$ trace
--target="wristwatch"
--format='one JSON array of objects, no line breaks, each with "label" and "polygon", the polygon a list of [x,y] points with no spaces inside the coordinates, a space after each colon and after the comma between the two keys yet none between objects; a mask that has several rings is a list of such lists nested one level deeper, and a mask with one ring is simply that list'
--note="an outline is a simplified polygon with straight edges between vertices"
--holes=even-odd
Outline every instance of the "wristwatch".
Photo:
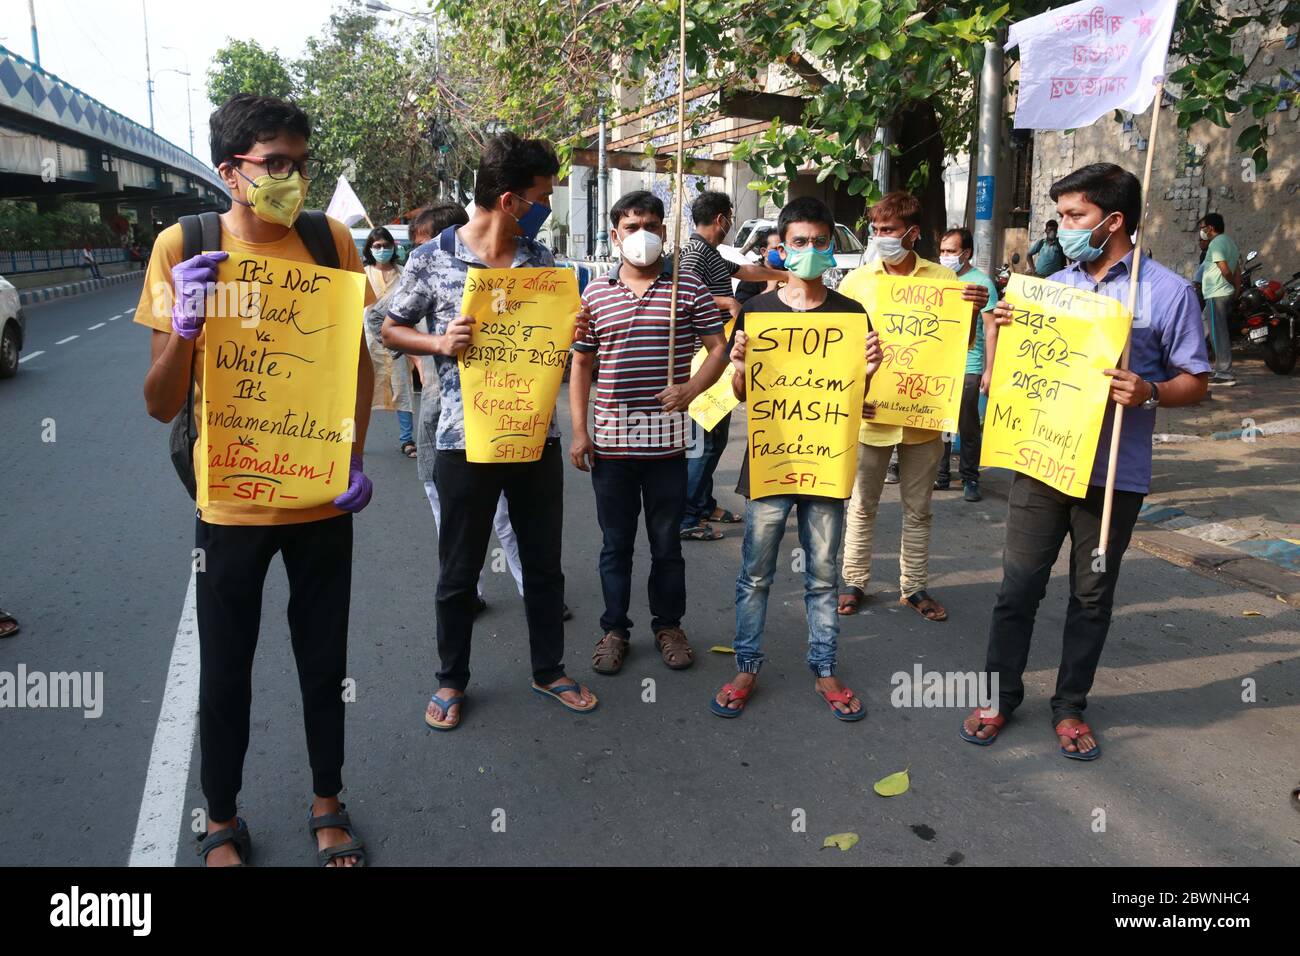
[{"label": "wristwatch", "polygon": [[1159,392],[1156,383],[1148,381],[1147,383],[1151,388],[1151,395],[1147,400],[1142,403],[1140,407],[1144,409],[1152,410],[1158,407],[1159,403]]}]

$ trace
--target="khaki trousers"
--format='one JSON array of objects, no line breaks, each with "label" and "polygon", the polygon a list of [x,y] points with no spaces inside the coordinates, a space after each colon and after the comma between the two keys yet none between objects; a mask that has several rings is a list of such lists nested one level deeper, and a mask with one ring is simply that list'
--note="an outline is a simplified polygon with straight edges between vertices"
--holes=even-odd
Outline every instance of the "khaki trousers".
[{"label": "khaki trousers", "polygon": [[[942,438],[937,437],[929,442],[898,445],[902,518],[900,561],[900,591],[903,598],[927,587],[929,546],[932,518],[931,502],[936,471],[944,451]],[[875,522],[887,468],[893,448],[859,444],[857,477],[847,511],[842,578],[845,584],[865,590],[869,581]]]}]

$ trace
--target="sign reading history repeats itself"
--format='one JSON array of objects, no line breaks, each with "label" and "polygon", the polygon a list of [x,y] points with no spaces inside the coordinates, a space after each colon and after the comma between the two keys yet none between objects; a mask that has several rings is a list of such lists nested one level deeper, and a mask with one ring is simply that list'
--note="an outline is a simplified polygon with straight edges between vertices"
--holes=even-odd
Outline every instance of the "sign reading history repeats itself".
[{"label": "sign reading history repeats itself", "polygon": [[471,341],[458,360],[464,411],[467,461],[482,463],[535,461],[541,457],[555,403],[569,355],[580,304],[576,273],[568,268],[510,268],[502,269],[469,269],[460,312],[475,319]]},{"label": "sign reading history repeats itself", "polygon": [[215,294],[209,296],[205,326],[204,376],[196,460],[197,504],[202,508],[213,502],[243,502],[279,508],[306,508],[328,504],[348,487],[365,283],[365,275],[304,262],[240,254],[219,263]]},{"label": "sign reading history repeats itself", "polygon": [[999,328],[981,447],[981,467],[1005,467],[1035,478],[1073,497],[1086,496],[1112,381],[1103,371],[1116,366],[1129,332],[1130,315],[1121,301],[1060,283],[1014,273],[1003,295],[1015,313],[1011,324]]},{"label": "sign reading history repeats itself", "polygon": [[866,372],[865,354],[866,317],[861,313],[746,313],[746,390],[751,497],[756,499],[779,494],[805,494],[849,498],[856,473],[858,437]]},{"label": "sign reading history repeats itself", "polygon": [[872,327],[878,333],[883,354],[881,367],[873,377],[865,400],[875,405],[874,423],[956,432],[967,352],[972,329],[973,303],[961,298],[965,284],[959,281],[879,274],[873,276],[871,301],[867,306]]}]

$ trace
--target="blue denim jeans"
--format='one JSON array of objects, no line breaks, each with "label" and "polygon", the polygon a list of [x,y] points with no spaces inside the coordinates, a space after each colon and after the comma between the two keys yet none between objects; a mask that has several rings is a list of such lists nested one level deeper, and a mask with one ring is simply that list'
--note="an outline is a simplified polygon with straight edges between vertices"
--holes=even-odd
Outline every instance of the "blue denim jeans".
[{"label": "blue denim jeans", "polygon": [[713,477],[722,455],[728,445],[731,415],[727,414],[711,431],[705,432],[703,454],[687,459],[687,498],[686,507],[680,527],[684,530],[695,527],[708,520],[718,505],[713,493]]},{"label": "blue denim jeans", "polygon": [[413,442],[413,415],[411,411],[399,411],[396,414],[399,426],[399,443]]},{"label": "blue denim jeans", "polygon": [[761,648],[769,591],[774,578],[786,522],[791,509],[797,509],[798,535],[803,554],[806,611],[809,631],[808,666],[820,678],[834,675],[838,632],[836,559],[844,529],[844,501],[805,496],[789,495],[748,500],[741,568],[736,587],[736,635],[733,643],[738,671],[758,673],[765,658]]}]

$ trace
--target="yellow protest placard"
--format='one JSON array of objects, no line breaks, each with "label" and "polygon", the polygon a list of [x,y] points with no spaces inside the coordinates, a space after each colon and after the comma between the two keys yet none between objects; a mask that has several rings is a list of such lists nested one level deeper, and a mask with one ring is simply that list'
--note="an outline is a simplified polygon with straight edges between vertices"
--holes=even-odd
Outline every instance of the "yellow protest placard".
[{"label": "yellow protest placard", "polygon": [[881,367],[873,377],[866,399],[875,406],[874,423],[956,432],[967,351],[972,329],[972,303],[962,299],[963,282],[890,275],[883,272],[872,276],[871,301],[866,304],[872,328],[878,332],[883,355]]},{"label": "yellow protest placard", "polygon": [[867,317],[860,313],[746,313],[746,389],[751,498],[800,493],[847,498],[851,495],[856,471],[858,438],[866,370],[864,351]]},{"label": "yellow protest placard", "polygon": [[1003,295],[1014,311],[1013,323],[999,328],[981,448],[981,466],[1008,468],[1033,477],[1073,497],[1086,496],[1111,384],[1103,369],[1116,367],[1128,333],[1131,318],[1123,304],[1115,299],[1043,279],[1014,274]]},{"label": "yellow protest placard", "polygon": [[[689,406],[690,417],[706,431],[712,430],[723,418],[737,407],[739,403],[732,388],[732,374],[729,360],[717,382],[697,397]],[[691,376],[694,376],[707,358],[707,349],[701,348],[693,358],[691,366]],[[735,325],[735,319],[731,319],[724,325],[724,334],[729,344],[731,333]]]},{"label": "yellow protest placard", "polygon": [[460,312],[476,319],[470,344],[458,359],[464,410],[467,460],[480,463],[533,461],[540,458],[571,345],[577,315],[580,305],[576,274],[568,268],[513,268],[505,269],[469,269]]},{"label": "yellow protest placard", "polygon": [[241,254],[230,256],[218,266],[216,293],[209,296],[205,324],[204,384],[200,410],[196,478],[199,506],[236,501],[282,508],[306,508],[328,504],[348,487],[350,453],[353,440],[358,356],[361,339],[365,276],[361,274],[295,261]]}]

